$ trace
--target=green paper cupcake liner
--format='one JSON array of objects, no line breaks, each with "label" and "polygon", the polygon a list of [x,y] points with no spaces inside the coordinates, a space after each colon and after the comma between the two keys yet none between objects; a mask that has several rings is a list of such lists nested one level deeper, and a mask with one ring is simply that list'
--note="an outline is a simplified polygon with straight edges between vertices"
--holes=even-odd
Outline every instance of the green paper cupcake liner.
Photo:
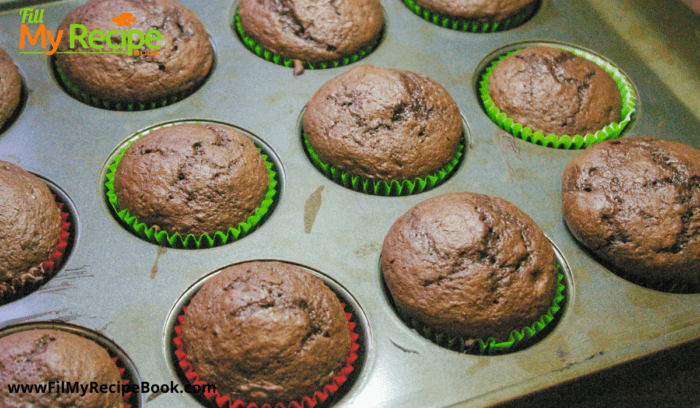
[{"label": "green paper cupcake liner", "polygon": [[487,22],[476,20],[461,19],[435,13],[415,3],[415,0],[403,0],[404,4],[416,15],[429,22],[442,27],[458,31],[473,33],[489,33],[508,30],[521,25],[533,16],[539,6],[540,1],[535,2],[522,13],[505,20]]},{"label": "green paper cupcake liner", "polygon": [[622,102],[621,109],[621,121],[611,123],[598,131],[584,135],[556,135],[552,133],[546,135],[541,131],[535,131],[509,118],[495,106],[488,92],[488,86],[489,78],[495,66],[510,55],[517,53],[520,49],[502,55],[488,66],[482,76],[479,90],[484,109],[491,120],[504,130],[514,136],[534,144],[540,144],[546,147],[569,149],[581,149],[602,141],[617,138],[630,122],[635,111],[636,99],[634,91],[630,81],[620,70],[607,61],[593,54],[574,48],[557,45],[556,47],[573,53],[578,56],[585,58],[595,63],[612,76],[620,92]]},{"label": "green paper cupcake liner", "polygon": [[67,93],[79,101],[91,106],[103,109],[115,111],[144,111],[164,107],[175,103],[186,98],[195,92],[206,80],[206,78],[196,85],[186,91],[175,94],[165,99],[145,102],[134,102],[130,103],[110,101],[87,93],[78,88],[68,79],[54,60],[53,64],[60,83]]},{"label": "green paper cupcake liner", "polygon": [[338,169],[332,165],[322,162],[318,155],[314,150],[306,137],[305,133],[302,132],[303,142],[306,150],[314,166],[328,178],[342,186],[355,191],[371,195],[384,196],[405,196],[422,193],[429,190],[442,183],[456,169],[463,154],[464,146],[463,140],[461,141],[455,154],[448,163],[435,173],[424,178],[416,178],[412,180],[397,181],[371,180],[355,175],[351,175]]},{"label": "green paper cupcake liner", "polygon": [[423,324],[398,307],[389,295],[391,302],[400,317],[408,327],[417,331],[421,336],[442,347],[465,354],[484,355],[490,355],[505,354],[528,347],[533,339],[553,322],[557,314],[564,306],[566,288],[564,274],[560,272],[557,277],[558,281],[557,292],[547,313],[535,322],[519,330],[513,330],[506,341],[498,342],[493,338],[483,339],[465,339],[461,337],[441,333]]},{"label": "green paper cupcake liner", "polygon": [[[267,168],[270,181],[265,197],[255,212],[245,221],[225,231],[217,231],[213,235],[203,234],[198,237],[190,233],[184,237],[180,233],[171,234],[163,230],[159,231],[140,222],[125,209],[120,209],[114,189],[114,179],[118,165],[128,148],[138,139],[156,129],[171,125],[167,124],[159,127],[153,128],[143,133],[139,134],[137,139],[130,141],[127,146],[121,149],[112,162],[106,175],[106,196],[115,214],[128,228],[132,232],[141,238],[148,241],[165,247],[193,249],[209,248],[224,245],[242,238],[255,229],[262,219],[270,210],[275,198],[277,181],[273,163],[269,161],[267,155],[261,154]],[[258,151],[263,152],[258,146]],[[201,123],[197,121],[193,123]]]},{"label": "green paper cupcake liner", "polygon": [[[258,44],[244,32],[242,26],[238,10],[236,10],[234,21],[234,26],[239,37],[245,46],[259,57],[276,64],[288,67],[294,67],[295,58],[288,58],[274,53],[264,48]],[[383,31],[368,45],[353,55],[336,60],[317,62],[302,61],[304,68],[312,70],[317,69],[324,69],[342,67],[358,61],[364,58],[372,52],[378,45],[383,35]]]}]

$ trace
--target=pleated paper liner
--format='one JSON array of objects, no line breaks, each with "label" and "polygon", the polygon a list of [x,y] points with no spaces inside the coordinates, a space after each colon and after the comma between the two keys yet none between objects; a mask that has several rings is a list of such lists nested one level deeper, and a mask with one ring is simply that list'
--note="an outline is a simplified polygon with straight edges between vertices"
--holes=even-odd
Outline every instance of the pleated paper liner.
[{"label": "pleated paper liner", "polygon": [[[127,386],[132,387],[128,378],[125,378],[125,374],[126,370],[124,367],[123,363],[120,362],[117,356],[113,355],[113,354],[109,349],[105,348],[105,349],[109,354],[112,360],[117,367],[120,375],[122,379],[121,381],[123,386]],[[124,404],[124,408],[132,408],[130,401],[133,393],[131,391],[127,393],[123,393]]]},{"label": "pleated paper liner", "polygon": [[490,33],[512,29],[523,24],[533,16],[539,7],[541,1],[535,1],[521,13],[505,20],[495,21],[487,21],[464,19],[438,14],[416,4],[414,0],[403,0],[404,4],[415,14],[427,21],[433,24],[446,28],[458,31],[473,33]]},{"label": "pleated paper liner", "polygon": [[90,94],[81,90],[77,87],[67,78],[53,58],[52,59],[52,65],[59,83],[66,92],[75,99],[88,105],[98,108],[115,111],[142,111],[160,108],[171,105],[184,99],[196,92],[206,81],[209,77],[214,69],[215,62],[213,63],[209,73],[199,82],[190,88],[180,92],[175,93],[166,98],[143,102],[131,102],[111,101],[96,95]]},{"label": "pleated paper liner", "polygon": [[0,282],[0,305],[5,304],[18,299],[34,291],[54,276],[62,263],[65,251],[71,238],[69,216],[68,212],[63,211],[64,203],[57,200],[56,205],[61,211],[61,231],[58,242],[48,259],[39,265],[32,268],[28,271],[10,281]]},{"label": "pleated paper liner", "polygon": [[546,135],[541,131],[533,131],[530,127],[526,127],[508,117],[495,106],[488,92],[488,83],[491,72],[499,62],[520,50],[511,51],[499,57],[488,66],[482,76],[479,91],[482,103],[487,114],[499,127],[516,137],[520,138],[531,143],[559,149],[583,149],[595,143],[619,137],[621,133],[630,122],[635,113],[636,97],[630,81],[620,70],[607,61],[591,53],[562,45],[555,45],[554,47],[569,51],[580,57],[585,58],[595,63],[612,76],[617,85],[622,101],[620,121],[611,123],[598,131],[584,135],[556,135],[551,133]]},{"label": "pleated paper liner", "polygon": [[[354,368],[354,364],[358,358],[357,351],[360,346],[358,342],[359,335],[355,331],[356,324],[351,321],[352,315],[349,311],[345,313],[351,335],[351,345],[349,355],[339,375],[335,376],[330,384],[326,384],[323,389],[316,392],[311,396],[305,396],[299,401],[292,401],[288,403],[277,402],[273,405],[266,403],[259,407],[256,403],[246,403],[240,400],[232,400],[230,396],[221,394],[217,391],[212,392],[205,381],[201,380],[198,374],[187,358],[182,341],[182,326],[187,308],[185,305],[177,318],[177,322],[174,327],[175,335],[173,342],[175,346],[174,354],[183,373],[192,386],[199,386],[211,407],[228,408],[320,408],[343,385]],[[346,305],[341,303],[345,310]]]},{"label": "pleated paper liner", "polygon": [[396,181],[371,180],[344,172],[329,164],[323,163],[302,131],[303,142],[307,153],[314,166],[329,179],[342,186],[357,192],[371,195],[384,196],[405,196],[422,193],[431,189],[441,184],[457,167],[463,155],[463,151],[465,146],[463,137],[454,156],[448,163],[435,173],[422,178],[416,178],[412,180]]},{"label": "pleated paper liner", "polygon": [[[262,149],[258,147],[267,168],[270,182],[264,199],[260,204],[257,210],[245,221],[224,231],[218,231],[211,235],[206,233],[199,236],[189,234],[183,237],[180,233],[171,234],[164,230],[157,230],[141,222],[126,209],[120,209],[114,187],[114,180],[117,168],[126,151],[136,139],[134,139],[116,155],[107,172],[105,186],[107,199],[114,213],[131,232],[143,239],[161,246],[175,248],[194,249],[209,248],[224,245],[242,238],[246,236],[256,228],[275,202],[277,181],[276,179],[277,173],[272,162],[268,160],[268,156],[262,153]],[[137,136],[140,138],[154,130],[168,125],[149,129]],[[197,121],[193,123],[201,123]]]},{"label": "pleated paper liner", "polygon": [[465,354],[482,355],[495,355],[511,353],[526,348],[540,340],[542,333],[547,333],[560,318],[559,313],[565,304],[566,290],[564,274],[560,272],[557,277],[558,281],[557,292],[547,313],[535,322],[519,330],[513,330],[506,341],[498,342],[493,338],[483,339],[466,339],[462,337],[441,333],[420,322],[401,309],[396,305],[388,291],[390,301],[398,315],[409,328],[413,329],[419,334],[430,341],[444,348]]},{"label": "pleated paper liner", "polygon": [[[247,48],[259,57],[279,65],[292,68],[294,67],[294,58],[288,58],[274,53],[262,47],[243,31],[238,9],[237,8],[234,19],[234,25],[239,38]],[[342,67],[358,61],[364,58],[368,55],[376,48],[384,34],[384,28],[371,43],[352,55],[335,60],[318,62],[302,61],[304,68],[312,70],[317,69],[324,69]]]},{"label": "pleated paper liner", "polygon": [[[103,344],[100,344],[108,353],[110,357],[116,366],[119,372],[121,379],[122,386],[127,386],[131,387],[134,385],[141,385],[139,384],[133,384],[127,371],[127,366],[123,360],[122,362],[118,355],[109,348],[104,346]],[[126,393],[122,393],[123,398],[124,402],[123,408],[130,408],[135,407],[139,404],[135,404],[137,398],[135,393],[130,391]],[[72,333],[77,334],[88,339],[88,340],[95,341],[95,340],[78,333]]]}]

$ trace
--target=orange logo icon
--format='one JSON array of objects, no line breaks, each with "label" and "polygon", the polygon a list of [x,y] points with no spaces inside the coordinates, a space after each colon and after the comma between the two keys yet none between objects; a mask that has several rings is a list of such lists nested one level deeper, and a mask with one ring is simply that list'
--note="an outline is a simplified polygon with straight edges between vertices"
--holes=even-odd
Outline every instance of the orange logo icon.
[{"label": "orange logo icon", "polygon": [[118,16],[112,17],[112,21],[118,24],[118,26],[130,26],[130,23],[136,21],[135,17],[133,17],[133,15],[129,13],[124,13]]}]

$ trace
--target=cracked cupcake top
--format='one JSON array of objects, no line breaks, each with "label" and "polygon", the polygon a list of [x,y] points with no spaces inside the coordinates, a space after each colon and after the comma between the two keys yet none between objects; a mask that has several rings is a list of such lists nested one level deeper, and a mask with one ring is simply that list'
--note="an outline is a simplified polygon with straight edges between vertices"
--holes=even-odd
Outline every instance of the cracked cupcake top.
[{"label": "cracked cupcake top", "polygon": [[309,62],[331,61],[352,55],[370,44],[379,36],[384,24],[382,7],[379,0],[241,0],[239,7],[239,14],[243,31],[264,48],[286,58],[298,59]]},{"label": "cracked cupcake top", "polygon": [[134,142],[126,151],[116,170],[114,188],[120,209],[126,209],[141,222],[151,227],[183,235],[192,234],[198,237],[203,233],[211,234],[237,226],[255,212],[264,198],[269,184],[269,175],[261,154],[249,138],[227,126],[203,123],[199,124],[177,124],[157,129]]},{"label": "cracked cupcake top", "polygon": [[538,0],[456,0],[416,0],[416,4],[426,8],[435,13],[456,18],[468,20],[474,20],[486,22],[493,21],[501,21],[518,15],[526,12],[537,4]]},{"label": "cracked cupcake top", "polygon": [[529,127],[534,131],[541,131],[546,134],[565,135],[573,136],[594,133],[608,125],[621,119],[621,100],[620,93],[615,82],[610,75],[593,62],[567,51],[556,48],[542,46],[528,48],[512,55],[500,62],[491,73],[488,85],[488,92],[496,107],[516,122]]},{"label": "cracked cupcake top", "polygon": [[[213,60],[213,51],[203,24],[192,12],[174,0],[92,0],[70,12],[57,28],[68,34],[70,24],[80,24],[86,26],[88,32],[99,30],[106,34],[112,30],[111,43],[117,45],[122,44],[121,31],[138,30],[145,35],[151,30],[157,30],[163,39],[157,42],[160,47],[157,55],[126,55],[126,48],[114,49],[108,48],[104,41],[97,40],[107,51],[124,52],[111,54],[101,53],[56,54],[56,63],[70,82],[80,90],[107,101],[128,103],[135,102],[158,102],[196,87],[205,79],[211,68]],[[70,41],[64,37],[57,51],[96,51],[82,48],[81,42],[75,41],[75,49],[70,49]],[[136,20],[120,27],[112,18],[126,12],[131,13]],[[144,46],[141,50],[150,49]]]},{"label": "cracked cupcake top", "polygon": [[332,79],[323,85],[308,102],[303,120],[303,129],[308,140],[322,161],[350,174],[374,180],[396,181],[411,180],[435,173],[452,159],[458,148],[462,132],[462,124],[458,107],[447,91],[434,80],[422,74],[396,69],[385,69],[367,65],[362,65]]},{"label": "cracked cupcake top", "polygon": [[624,138],[593,145],[574,158],[565,169],[562,180],[562,210],[565,220],[574,236],[603,259],[630,275],[653,281],[700,284],[700,150],[675,142],[645,138]]},{"label": "cracked cupcake top", "polygon": [[104,348],[92,341],[77,335],[60,330],[42,329],[33,329],[14,333],[0,338],[0,395],[0,405],[4,408],[23,408],[30,407],[41,408],[58,407],[91,408],[123,408],[124,402],[120,393],[104,393],[88,392],[81,397],[80,392],[72,393],[49,392],[43,393],[8,393],[8,384],[46,384],[50,382],[64,382],[72,384],[88,385],[92,382],[102,385],[121,384],[121,377],[117,366]]},{"label": "cracked cupcake top", "polygon": [[556,294],[557,280],[556,258],[551,245],[540,229],[530,217],[512,204],[500,198],[479,194],[463,192],[446,194],[429,199],[416,205],[394,223],[384,240],[381,258],[383,276],[392,297],[397,306],[417,320],[438,332],[470,339],[494,337],[497,341],[505,341],[513,330],[519,330],[536,321],[548,311]]},{"label": "cracked cupcake top", "polygon": [[18,107],[20,100],[22,85],[21,77],[17,68],[9,56],[4,49],[0,48],[0,130],[2,130],[6,121],[12,117]]},{"label": "cracked cupcake top", "polygon": [[294,265],[280,262],[248,262],[227,267],[210,278],[193,298],[185,314],[182,333],[184,351],[201,380],[215,385],[220,393],[229,395],[233,401],[240,399],[246,403],[271,404],[298,401],[305,396],[311,397],[340,373],[348,358],[351,342],[350,333],[343,309],[335,294],[318,278]]}]

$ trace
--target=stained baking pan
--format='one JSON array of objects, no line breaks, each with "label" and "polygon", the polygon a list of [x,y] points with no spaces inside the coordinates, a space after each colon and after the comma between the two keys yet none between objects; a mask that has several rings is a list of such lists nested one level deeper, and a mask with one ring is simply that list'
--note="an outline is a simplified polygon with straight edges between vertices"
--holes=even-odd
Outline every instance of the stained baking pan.
[{"label": "stained baking pan", "polygon": [[[569,234],[561,217],[560,184],[562,170],[578,152],[542,147],[512,137],[498,128],[483,112],[477,93],[479,71],[500,50],[536,43],[566,44],[606,58],[629,77],[637,93],[637,112],[622,136],[646,136],[679,141],[700,149],[700,57],[696,52],[700,23],[681,3],[659,0],[544,0],[532,18],[520,27],[498,33],[476,34],[453,31],[418,18],[400,0],[383,0],[387,23],[379,47],[360,62],[341,68],[307,71],[295,79],[291,69],[261,59],[242,45],[232,27],[235,2],[181,1],[202,20],[216,47],[217,65],[205,84],[194,94],[170,106],[139,112],[113,112],[85,105],[64,92],[53,75],[49,56],[19,53],[20,8],[27,5],[43,9],[46,28],[55,29],[66,14],[83,1],[30,2],[0,1],[0,42],[18,66],[25,80],[26,102],[17,120],[0,135],[0,157],[45,178],[71,202],[75,243],[58,273],[36,292],[0,307],[0,327],[14,329],[17,324],[60,321],[98,333],[115,344],[134,365],[135,378],[157,385],[180,381],[170,354],[172,316],[184,294],[211,273],[227,265],[250,260],[272,259],[297,263],[322,276],[354,306],[363,335],[361,363],[351,383],[334,402],[335,407],[476,407],[489,406],[700,339],[700,294],[671,294],[641,287],[616,276],[590,256]],[[393,222],[415,204],[438,194],[467,190],[506,198],[531,216],[554,244],[567,271],[567,302],[555,327],[539,342],[519,352],[494,356],[465,355],[439,347],[407,328],[394,312],[382,287],[378,264],[382,241]],[[268,147],[279,160],[279,193],[274,210],[257,229],[236,242],[208,249],[165,249],[134,236],[112,216],[103,192],[106,169],[115,150],[141,130],[160,124],[184,120],[211,120],[241,127]],[[443,85],[457,101],[465,121],[467,151],[454,175],[434,190],[406,197],[378,197],[355,192],[334,183],[316,170],[303,151],[298,121],[306,102],[322,84],[359,63],[406,69],[429,75]],[[136,405],[152,407],[197,407],[200,403],[191,395],[175,393],[138,394]]]}]

